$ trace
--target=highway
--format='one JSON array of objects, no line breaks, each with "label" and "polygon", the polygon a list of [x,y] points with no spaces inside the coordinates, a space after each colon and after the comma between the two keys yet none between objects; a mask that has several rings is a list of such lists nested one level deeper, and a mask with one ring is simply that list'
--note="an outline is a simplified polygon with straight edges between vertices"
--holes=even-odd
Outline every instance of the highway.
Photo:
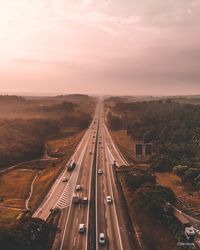
[{"label": "highway", "polygon": [[[127,218],[125,212],[122,208],[122,201],[120,200],[113,171],[113,164],[115,160],[117,165],[127,165],[127,163],[116,147],[105,124],[103,105],[100,101],[96,109],[93,121],[80,142],[74,154],[71,158],[76,162],[76,168],[71,172],[66,171],[67,165],[51,189],[44,201],[33,216],[46,220],[50,212],[51,208],[59,207],[61,210],[61,216],[59,222],[60,233],[57,234],[53,245],[53,250],[69,250],[73,249],[80,250],[106,249],[121,250],[138,249],[136,244],[132,236],[133,233],[127,225]],[[81,203],[75,204],[72,198],[74,194],[81,196]],[[99,243],[99,233],[104,233],[106,241],[104,245]],[[86,228],[85,233],[79,233],[79,224],[84,224]],[[88,203],[86,204],[82,201],[83,197],[88,197]],[[76,191],[76,185],[81,185],[81,190]],[[69,179],[66,183],[62,181],[65,176]],[[107,196],[111,197],[111,203],[107,202]],[[99,169],[102,169],[102,174],[98,174]]]}]

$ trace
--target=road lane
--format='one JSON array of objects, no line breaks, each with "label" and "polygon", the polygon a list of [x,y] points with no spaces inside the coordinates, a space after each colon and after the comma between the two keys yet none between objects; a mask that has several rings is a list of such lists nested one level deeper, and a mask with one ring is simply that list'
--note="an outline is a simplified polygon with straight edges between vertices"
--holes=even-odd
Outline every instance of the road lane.
[{"label": "road lane", "polygon": [[[88,224],[88,220],[89,212],[88,214],[89,206],[89,202],[87,205],[82,203],[79,205],[75,205],[71,202],[68,216],[65,225],[65,227],[59,249],[87,249]],[[89,140],[86,151],[84,151],[84,158],[82,162],[81,167],[78,178],[76,182],[76,185],[80,184],[82,188],[79,192],[82,198],[87,196],[90,200],[90,191],[91,173],[93,164],[94,150],[94,145],[93,143],[95,139],[94,136],[94,130],[91,129],[89,137]],[[86,233],[82,234],[78,233],[79,224],[86,224]]]},{"label": "road lane", "polygon": [[[60,232],[56,236],[53,247],[54,250],[95,250],[102,249],[121,250],[138,249],[130,236],[133,232],[129,232],[127,226],[125,219],[124,211],[122,211],[122,202],[118,193],[112,167],[113,161],[116,160],[119,165],[125,165],[127,163],[115,145],[105,124],[104,117],[103,104],[98,104],[94,118],[89,128],[82,139],[72,158],[77,162],[77,166],[72,173],[67,173],[66,168],[59,177],[41,207],[36,211],[35,215],[41,218],[47,218],[50,207],[62,206],[61,215],[59,223]],[[72,204],[72,195],[77,184],[82,185],[82,190],[80,191],[81,197],[88,197],[89,201],[88,205],[82,204],[78,205]],[[102,232],[106,234],[107,242],[105,246],[101,246],[98,241],[99,235]],[[86,233],[80,234],[78,230],[81,223],[86,224]],[[96,238],[96,245],[91,247],[91,237]],[[68,184],[61,182],[64,176],[70,179]],[[111,204],[107,203],[106,196],[111,196],[113,200]],[[93,208],[97,210],[95,218],[92,217]],[[92,226],[95,226],[95,235],[91,234]],[[98,174],[98,169],[102,169],[103,175]]]}]

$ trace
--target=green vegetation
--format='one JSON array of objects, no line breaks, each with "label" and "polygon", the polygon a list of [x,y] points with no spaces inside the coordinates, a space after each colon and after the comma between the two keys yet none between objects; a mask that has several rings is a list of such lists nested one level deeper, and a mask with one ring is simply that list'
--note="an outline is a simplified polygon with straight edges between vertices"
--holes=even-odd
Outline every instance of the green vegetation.
[{"label": "green vegetation", "polygon": [[200,188],[200,170],[199,166],[195,167],[191,167],[179,165],[173,168],[173,172],[179,176],[180,178],[181,176],[182,181],[185,182],[185,181],[188,182],[193,183],[199,190]]},{"label": "green vegetation", "polygon": [[161,249],[165,250],[172,249],[174,250],[177,249],[177,244],[172,235],[165,227],[165,222],[162,217],[164,209],[166,202],[170,202],[171,204],[175,204],[176,200],[174,193],[168,188],[157,184],[155,176],[148,170],[142,170],[134,166],[124,167],[122,166],[116,169],[117,178],[121,185],[125,199],[127,203],[129,211],[134,227],[137,231],[138,235],[140,235],[140,241],[142,245],[142,249],[149,250],[157,250]]},{"label": "green vegetation", "polygon": [[21,221],[11,228],[9,228],[9,230],[1,232],[1,229],[0,232],[0,248],[3,250],[23,250],[21,249],[28,250],[36,250],[34,249],[41,250],[50,249],[50,240],[57,229],[56,225],[52,224],[53,223],[44,222],[43,220],[36,218],[25,217]]},{"label": "green vegetation", "polygon": [[[199,186],[199,180],[198,182],[200,155],[199,149],[200,135],[200,110],[198,105],[182,104],[170,99],[146,102],[124,103],[117,103],[110,105],[111,110],[115,115],[109,114],[108,117],[111,130],[125,129],[128,135],[134,140],[141,140],[145,143],[153,143],[154,147],[156,150],[156,155],[151,158],[151,167],[156,171],[172,171],[175,166],[180,165],[188,165],[188,170],[184,173],[183,180],[191,182],[198,186]],[[105,105],[109,106],[109,100],[107,100]]]},{"label": "green vegetation", "polygon": [[123,127],[123,123],[122,119],[119,119],[121,118],[117,116],[112,114],[110,111],[108,114],[108,119],[110,128],[114,131],[121,130]]},{"label": "green vegetation", "polygon": [[153,213],[157,216],[163,212],[163,207],[166,202],[170,202],[170,203],[174,204],[176,200],[175,196],[171,189],[164,187],[160,185],[157,185],[155,176],[149,171],[147,170],[135,169],[134,167],[134,170],[126,172],[125,170],[124,175],[124,181],[126,185],[130,192],[134,193],[134,198],[138,208],[145,206],[145,208],[149,213]]},{"label": "green vegetation", "polygon": [[[47,140],[60,138],[77,133],[87,128],[91,121],[95,105],[95,100],[88,96],[72,96],[76,103],[69,102],[67,97],[59,99],[59,97],[55,98],[49,98],[29,100],[22,97],[12,96],[0,96],[0,142],[1,140],[0,149],[0,169],[4,168],[23,161],[26,161],[41,157],[43,155],[45,147],[45,143]],[[79,102],[79,98],[81,98],[80,104]],[[87,100],[84,104],[83,100]],[[72,99],[71,95],[69,99]]]}]

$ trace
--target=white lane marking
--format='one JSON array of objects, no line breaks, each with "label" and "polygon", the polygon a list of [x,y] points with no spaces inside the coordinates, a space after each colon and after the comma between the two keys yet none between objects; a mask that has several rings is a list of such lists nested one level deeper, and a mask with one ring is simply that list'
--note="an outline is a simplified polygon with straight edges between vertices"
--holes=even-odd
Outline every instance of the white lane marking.
[{"label": "white lane marking", "polygon": [[[90,208],[91,192],[91,188],[92,172],[93,164],[94,154],[93,154],[91,159],[90,172],[89,188],[88,201],[89,201],[88,203],[87,218],[87,229],[89,225],[89,216]],[[88,230],[86,230],[86,241],[85,250],[89,249],[88,248]],[[94,153],[95,147],[95,146],[92,146],[92,150]]]},{"label": "white lane marking", "polygon": [[[81,165],[83,158],[84,157],[80,158],[79,158],[77,162],[77,165],[73,172],[73,176],[70,179],[66,186],[66,187],[63,192],[60,198],[56,204],[56,206],[60,207],[61,208],[65,208],[70,206],[71,200],[73,195],[77,180],[77,176],[79,175],[79,170],[80,172]],[[88,138],[87,143],[89,143],[89,139]],[[83,150],[84,151],[85,147]],[[79,160],[81,159],[81,161]],[[79,162],[80,161],[80,164]],[[80,210],[80,207],[79,208]]]},{"label": "white lane marking", "polygon": [[107,235],[109,239],[109,230],[107,226]]},{"label": "white lane marking", "polygon": [[129,164],[125,159],[118,148],[116,147],[115,143],[114,143],[112,138],[109,132],[107,127],[106,126],[104,122],[104,125],[103,125],[107,135],[108,135],[110,142],[110,143],[115,151],[116,154],[120,156],[122,163],[128,166]]},{"label": "white lane marking", "polygon": [[[57,178],[56,182],[54,184],[50,190],[46,197],[47,197],[47,199],[42,206],[39,207],[33,215],[33,217],[37,217],[41,212],[52,197],[55,190],[57,188],[66,172],[66,168],[65,167],[62,174],[61,172],[61,176]],[[68,162],[68,164],[71,160],[72,159],[76,157],[76,154],[82,145],[85,141],[85,139],[87,143],[86,137],[87,139],[87,135],[89,132],[87,131],[84,135],[82,139],[76,149],[73,155]]]},{"label": "white lane marking", "polygon": [[[99,155],[100,157],[99,152],[99,147],[97,147],[96,157],[96,161],[95,165],[96,164],[95,168],[96,174],[96,183],[95,188],[96,186],[95,200],[96,212],[95,210],[96,216],[96,250],[100,249],[99,248],[98,243],[98,206],[97,202],[98,198],[97,200],[98,192],[97,190],[98,186],[97,184],[98,180],[97,174],[98,170],[98,165]],[[99,127],[97,142],[98,143],[100,132],[100,125],[98,124],[99,125],[98,129]],[[99,124],[100,122],[100,116],[99,118]],[[99,115],[100,113],[100,108],[99,110]]]},{"label": "white lane marking", "polygon": [[107,212],[106,210],[105,214],[106,220],[108,217]]},{"label": "white lane marking", "polygon": [[76,236],[74,236],[73,245],[74,247],[76,244]]},{"label": "white lane marking", "polygon": [[76,224],[78,224],[78,218],[77,216]]},{"label": "white lane marking", "polygon": [[[112,194],[113,200],[113,205],[115,217],[117,224],[117,229],[119,237],[120,247],[122,250],[123,248],[122,243],[121,236],[119,228],[119,224],[116,210],[115,199],[112,186],[111,181],[110,166],[108,166],[108,174],[110,181],[109,180],[110,189]],[[106,151],[107,159],[108,157],[108,149],[109,151],[108,147]]]},{"label": "white lane marking", "polygon": [[[72,208],[72,198],[71,196],[70,206],[67,217],[63,233],[62,238],[60,249],[60,250],[63,249],[63,246],[66,233],[67,227],[68,222],[70,213]],[[86,151],[87,145],[88,147],[89,139],[91,138],[88,138],[87,142],[84,147],[79,158],[79,160],[80,158],[82,163],[84,156],[84,155]],[[76,177],[76,182],[74,183],[77,183],[78,177],[78,173]],[[81,162],[80,164],[81,167]],[[79,170],[80,172],[80,167]]]}]

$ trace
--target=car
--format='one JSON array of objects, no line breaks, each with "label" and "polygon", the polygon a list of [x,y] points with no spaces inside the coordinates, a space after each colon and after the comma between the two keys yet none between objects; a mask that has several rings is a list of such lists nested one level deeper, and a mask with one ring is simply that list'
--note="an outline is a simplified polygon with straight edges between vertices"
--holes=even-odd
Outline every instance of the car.
[{"label": "car", "polygon": [[112,199],[111,196],[107,196],[106,200],[108,204],[109,203],[112,203]]},{"label": "car", "polygon": [[84,197],[82,201],[83,201],[83,204],[88,204],[88,198],[86,197]]},{"label": "car", "polygon": [[62,182],[67,182],[68,181],[67,177],[63,177]]},{"label": "car", "polygon": [[106,243],[106,238],[104,233],[100,233],[99,236],[99,244],[101,245],[105,245]]},{"label": "car", "polygon": [[86,228],[85,225],[86,224],[79,224],[79,233],[85,233]]},{"label": "car", "polygon": [[81,185],[77,185],[76,187],[76,191],[80,191],[81,189]]},{"label": "car", "polygon": [[103,174],[102,169],[98,169],[98,174],[102,174],[102,172]]},{"label": "car", "polygon": [[73,195],[72,200],[73,203],[75,204],[79,204],[81,200],[81,198],[79,196],[75,195]]},{"label": "car", "polygon": [[58,214],[60,212],[60,208],[56,207],[55,208],[51,208],[50,211],[51,214],[54,215]]},{"label": "car", "polygon": [[117,164],[116,160],[114,160],[113,165],[115,168],[117,165]]}]

